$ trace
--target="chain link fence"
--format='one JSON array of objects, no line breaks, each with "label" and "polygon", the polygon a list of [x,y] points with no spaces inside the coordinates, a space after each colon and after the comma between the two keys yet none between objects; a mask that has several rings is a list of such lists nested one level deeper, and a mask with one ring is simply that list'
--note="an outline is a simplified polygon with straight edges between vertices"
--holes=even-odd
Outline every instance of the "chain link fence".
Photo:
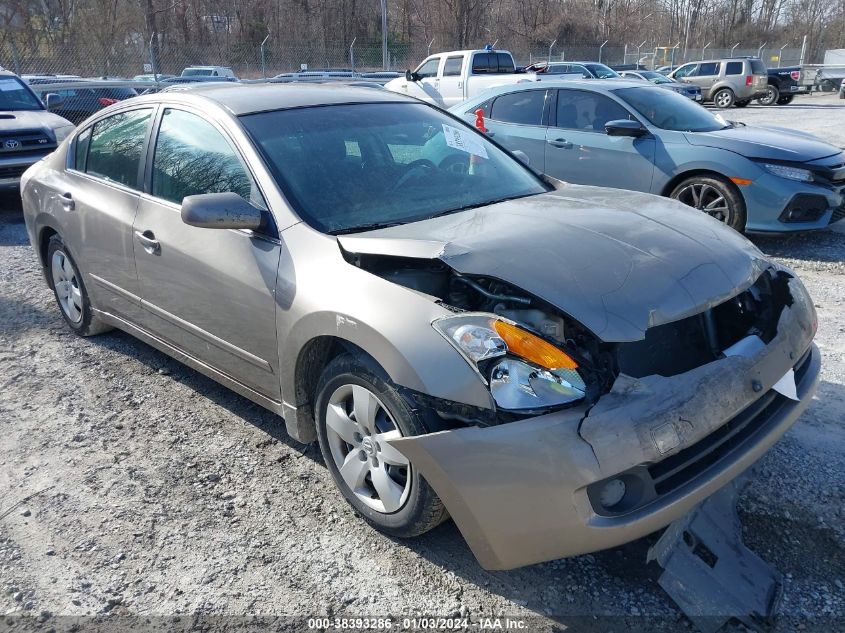
[{"label": "chain link fence", "polygon": [[[194,65],[229,66],[240,79],[258,79],[306,69],[346,69],[358,72],[382,70],[383,64],[381,44],[345,46],[312,44],[296,46],[287,46],[269,41],[265,45],[222,40],[204,44],[178,45],[163,39],[157,43],[137,40],[104,50],[90,43],[54,44],[42,43],[24,51],[8,41],[0,47],[0,64],[20,74],[75,75],[86,77],[132,77],[145,74],[179,75],[184,68]],[[778,49],[734,47],[730,49],[665,47],[641,45],[555,43],[552,47],[521,49],[511,49],[519,65],[545,61],[600,61],[608,65],[639,64],[652,68],[668,65],[676,66],[689,61],[737,56],[760,56],[769,67],[795,65],[801,62],[801,48]],[[389,70],[402,70],[415,67],[430,51],[425,48],[399,44],[388,47],[387,66]],[[498,48],[507,48],[507,43],[499,42]]]}]

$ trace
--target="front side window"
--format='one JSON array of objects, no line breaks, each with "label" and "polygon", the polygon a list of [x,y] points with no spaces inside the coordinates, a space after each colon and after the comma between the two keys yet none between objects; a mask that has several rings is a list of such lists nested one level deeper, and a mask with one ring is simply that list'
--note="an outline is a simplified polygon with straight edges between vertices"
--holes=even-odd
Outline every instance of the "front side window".
[{"label": "front side window", "polygon": [[443,76],[460,76],[462,68],[463,56],[454,56],[452,57],[447,57],[444,67]]},{"label": "front side window", "polygon": [[683,66],[676,70],[673,76],[676,78],[680,78],[687,77],[695,75],[699,64],[689,64]]},{"label": "front side window", "polygon": [[557,117],[557,127],[562,128],[604,132],[605,124],[609,121],[632,119],[630,113],[623,107],[608,97],[601,94],[576,90],[558,90]]},{"label": "front side window", "polygon": [[184,197],[199,194],[233,192],[261,208],[267,208],[256,185],[235,150],[217,129],[199,116],[182,110],[165,109],[157,139],[153,162],[152,195],[180,205]]},{"label": "front side window", "polygon": [[707,63],[701,63],[695,76],[714,76],[719,74],[719,70],[720,62],[709,62]]},{"label": "front side window", "polygon": [[545,103],[546,90],[527,90],[507,94],[500,96],[493,101],[490,118],[497,121],[527,125],[541,125]]},{"label": "front side window", "polygon": [[84,171],[93,176],[134,188],[138,188],[138,175],[152,109],[146,108],[116,114],[105,118],[95,123],[93,127]]},{"label": "front side window", "polygon": [[691,132],[706,132],[727,128],[727,124],[721,116],[713,114],[702,106],[695,103],[690,99],[670,90],[658,90],[650,87],[615,89],[614,94],[624,101],[656,127],[668,130]]},{"label": "front side window", "polygon": [[319,231],[334,234],[360,231],[416,221],[502,200],[544,193],[549,188],[521,163],[494,145],[483,135],[445,113],[425,105],[412,103],[380,103],[322,106],[273,111],[241,116],[241,122],[268,165],[284,194],[303,220]]},{"label": "front side window", "polygon": [[421,78],[435,77],[437,74],[440,58],[438,57],[425,62],[414,72]]},{"label": "front side window", "polygon": [[589,79],[594,77],[587,68],[583,66],[579,65],[571,65],[568,72],[571,74],[580,74],[584,78]]},{"label": "front side window", "polygon": [[615,78],[619,78],[619,74],[604,64],[594,63],[595,64],[589,64],[587,67],[592,73],[595,77],[602,79]]},{"label": "front side window", "polygon": [[0,111],[42,110],[43,108],[41,103],[38,99],[17,77],[9,76],[0,77]]}]

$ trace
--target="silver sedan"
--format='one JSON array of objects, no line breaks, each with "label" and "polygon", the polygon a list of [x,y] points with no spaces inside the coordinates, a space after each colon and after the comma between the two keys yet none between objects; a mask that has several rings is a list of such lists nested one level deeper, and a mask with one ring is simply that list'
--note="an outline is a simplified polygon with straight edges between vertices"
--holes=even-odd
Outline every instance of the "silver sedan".
[{"label": "silver sedan", "polygon": [[770,261],[746,239],[708,216],[658,196],[571,185],[536,175],[503,148],[449,114],[401,95],[352,87],[218,84],[126,100],[85,121],[57,151],[24,173],[22,194],[27,231],[68,328],[85,337],[120,328],[282,416],[290,436],[305,443],[317,440],[341,495],[373,526],[395,536],[418,536],[451,515],[483,567],[502,569],[615,546],[665,526],[749,467],[787,430],[810,401],[820,372],[814,306],[796,275]]}]

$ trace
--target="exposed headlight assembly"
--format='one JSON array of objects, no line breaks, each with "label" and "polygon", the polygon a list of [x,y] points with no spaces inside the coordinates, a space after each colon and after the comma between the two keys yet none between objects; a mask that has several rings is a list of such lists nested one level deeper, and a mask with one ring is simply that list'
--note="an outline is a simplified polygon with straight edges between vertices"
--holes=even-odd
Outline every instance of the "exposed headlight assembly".
[{"label": "exposed headlight assembly", "polygon": [[764,163],[761,165],[768,171],[774,175],[792,180],[804,182],[809,182],[813,181],[813,173],[809,170],[785,165]]},{"label": "exposed headlight assembly", "polygon": [[60,144],[63,141],[73,132],[75,126],[62,126],[64,127],[55,128],[53,131],[56,138],[56,142]]},{"label": "exposed headlight assembly", "polygon": [[467,313],[435,320],[432,324],[464,357],[479,373],[489,385],[494,399],[501,408],[512,410],[534,410],[576,402],[584,398],[587,387],[578,371],[578,364],[570,355],[547,341],[504,318],[486,313]]}]

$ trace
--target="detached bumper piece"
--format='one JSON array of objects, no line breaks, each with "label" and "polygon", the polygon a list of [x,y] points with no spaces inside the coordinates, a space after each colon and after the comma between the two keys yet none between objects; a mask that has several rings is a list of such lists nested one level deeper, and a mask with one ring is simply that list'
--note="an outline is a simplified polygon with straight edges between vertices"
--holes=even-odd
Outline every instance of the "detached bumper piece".
[{"label": "detached bumper piece", "polygon": [[748,627],[760,631],[771,624],[782,595],[782,575],[766,563],[744,545],[741,539],[741,525],[736,507],[737,498],[742,485],[735,480],[686,515],[671,524],[658,541],[648,552],[648,562],[655,560],[665,570],[657,581],[702,633],[714,633],[731,619],[737,619]]}]

